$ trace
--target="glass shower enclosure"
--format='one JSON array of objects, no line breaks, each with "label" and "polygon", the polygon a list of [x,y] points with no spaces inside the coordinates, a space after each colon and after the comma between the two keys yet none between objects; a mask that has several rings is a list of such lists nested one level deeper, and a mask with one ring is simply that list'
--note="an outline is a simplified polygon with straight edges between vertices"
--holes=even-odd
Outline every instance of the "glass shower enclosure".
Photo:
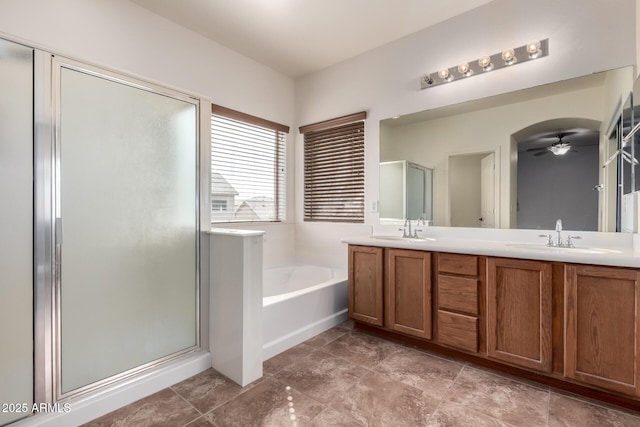
[{"label": "glass shower enclosure", "polygon": [[40,219],[51,225],[42,230],[50,230],[53,259],[51,263],[50,320],[45,316],[45,326],[52,338],[50,357],[43,364],[52,366],[50,378],[44,384],[55,401],[80,394],[117,381],[199,348],[199,269],[198,100],[177,92],[63,58],[53,58],[52,67],[53,142],[51,150],[41,149],[40,161],[52,165],[50,178],[40,179],[39,195],[42,200],[51,191],[51,204],[44,203]]}]

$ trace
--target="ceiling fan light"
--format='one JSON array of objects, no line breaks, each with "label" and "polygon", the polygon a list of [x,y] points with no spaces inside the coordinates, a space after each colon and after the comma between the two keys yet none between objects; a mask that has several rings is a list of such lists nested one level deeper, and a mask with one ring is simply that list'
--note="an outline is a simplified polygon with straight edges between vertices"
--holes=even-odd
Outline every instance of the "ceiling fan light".
[{"label": "ceiling fan light", "polygon": [[553,146],[549,147],[549,150],[555,155],[564,155],[569,151],[571,147],[569,145],[563,144],[558,144]]}]

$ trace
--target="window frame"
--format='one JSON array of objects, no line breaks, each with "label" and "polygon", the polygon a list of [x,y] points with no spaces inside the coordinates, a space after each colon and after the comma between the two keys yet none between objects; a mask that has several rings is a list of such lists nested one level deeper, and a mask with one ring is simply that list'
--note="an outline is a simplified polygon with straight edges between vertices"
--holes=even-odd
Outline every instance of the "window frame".
[{"label": "window frame", "polygon": [[[287,190],[286,185],[286,140],[290,130],[289,126],[284,125],[265,119],[215,104],[211,104],[211,127],[212,131],[210,144],[211,148],[210,157],[211,168],[208,181],[212,182],[214,173],[220,173],[214,167],[214,151],[213,147],[215,116],[228,120],[239,122],[245,125],[275,132],[273,144],[274,148],[274,176],[273,180],[274,192],[273,196],[274,214],[274,219],[234,219],[236,206],[228,201],[226,205],[233,218],[220,220],[214,219],[214,212],[210,202],[209,209],[211,214],[210,223],[214,226],[221,224],[246,223],[284,222],[287,216],[286,207]],[[211,200],[215,199],[209,190]]]}]

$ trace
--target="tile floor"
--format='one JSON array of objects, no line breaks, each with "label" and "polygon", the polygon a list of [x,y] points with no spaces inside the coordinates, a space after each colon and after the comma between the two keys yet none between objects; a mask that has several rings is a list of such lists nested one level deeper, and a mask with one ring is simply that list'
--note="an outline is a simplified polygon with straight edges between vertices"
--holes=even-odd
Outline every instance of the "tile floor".
[{"label": "tile floor", "polygon": [[599,427],[604,426],[640,426],[640,412],[625,411],[562,394],[542,385],[535,385],[468,364],[444,358],[398,344],[352,329],[349,322],[327,331],[265,362],[263,378],[243,388],[228,380],[211,369],[157,393],[88,423],[86,427],[125,426],[174,426],[178,427],[271,426],[277,427],[379,426],[391,427],[426,426],[440,427],[449,426],[551,426]]}]

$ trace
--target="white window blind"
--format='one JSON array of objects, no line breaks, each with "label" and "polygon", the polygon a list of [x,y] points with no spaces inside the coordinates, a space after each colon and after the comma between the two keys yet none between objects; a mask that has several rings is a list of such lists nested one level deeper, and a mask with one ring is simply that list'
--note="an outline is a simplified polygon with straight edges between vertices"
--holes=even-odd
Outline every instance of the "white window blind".
[{"label": "white window blind", "polygon": [[285,216],[285,142],[289,127],[215,105],[212,107],[211,139],[211,195],[212,205],[211,218],[212,222],[272,221],[283,221]]},{"label": "white window blind", "polygon": [[301,127],[300,132],[304,134],[304,221],[345,222],[364,222],[364,120],[367,114],[363,112]]}]

